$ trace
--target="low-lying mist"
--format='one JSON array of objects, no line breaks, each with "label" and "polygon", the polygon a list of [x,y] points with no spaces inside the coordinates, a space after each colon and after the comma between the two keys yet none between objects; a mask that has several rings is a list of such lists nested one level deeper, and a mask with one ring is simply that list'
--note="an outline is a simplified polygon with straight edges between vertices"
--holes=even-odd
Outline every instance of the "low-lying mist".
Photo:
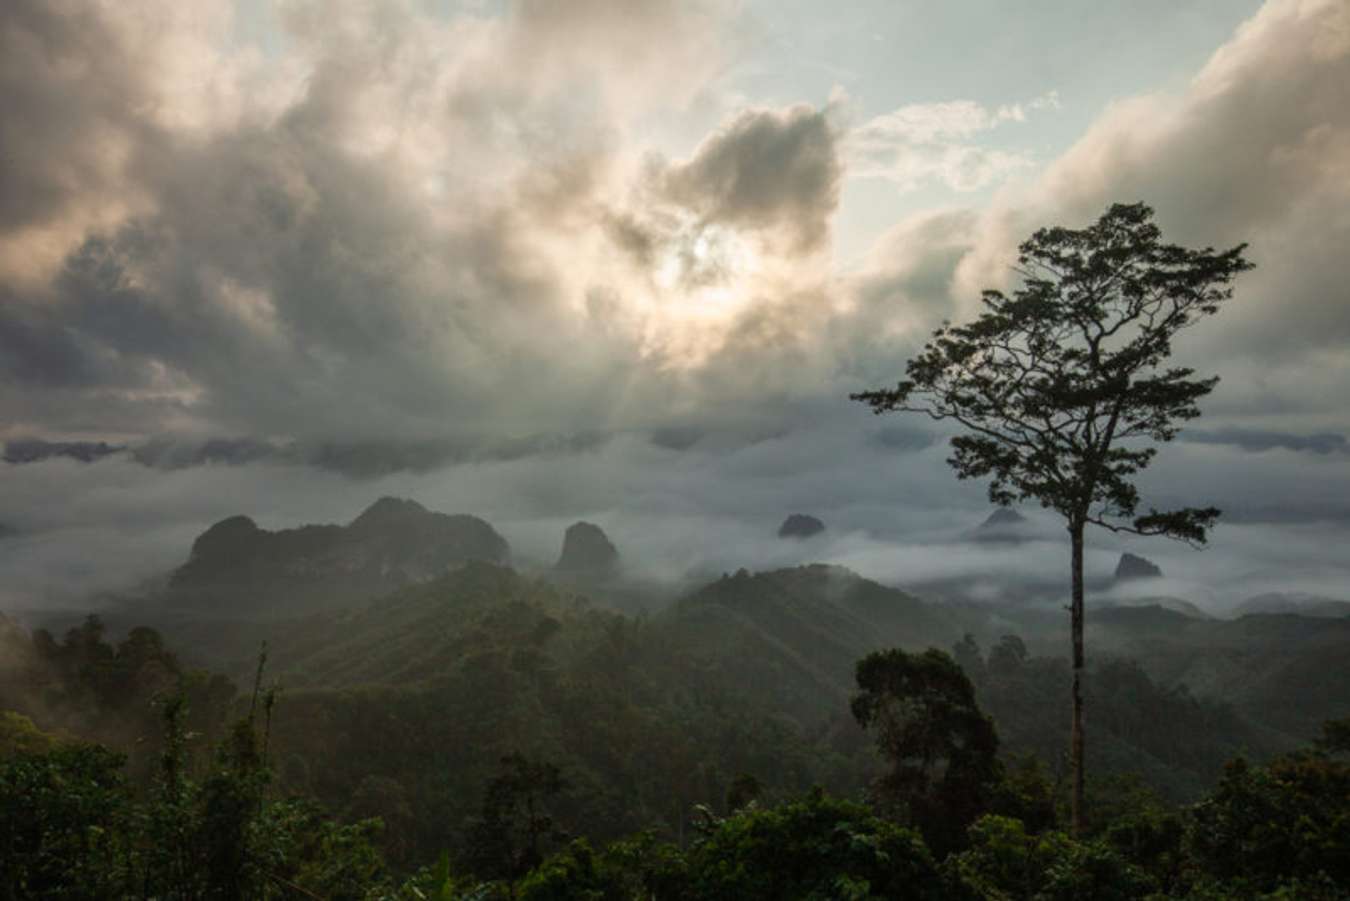
[{"label": "low-lying mist", "polygon": [[[543,570],[557,560],[565,527],[580,519],[599,524],[619,548],[625,577],[675,586],[742,568],[762,570],[811,562],[837,563],[878,581],[941,598],[956,584],[962,597],[984,601],[1059,604],[1067,586],[1068,548],[1055,515],[1026,507],[1022,542],[976,541],[976,528],[991,511],[981,486],[952,479],[943,441],[900,441],[867,420],[842,417],[773,436],[697,435],[673,448],[665,436],[623,432],[585,446],[362,479],[296,462],[259,461],[159,469],[118,453],[87,463],[64,458],[0,466],[7,536],[0,540],[0,609],[17,610],[106,605],[111,592],[134,593],[184,561],[195,536],[223,517],[244,513],[269,530],[314,523],[347,523],[379,496],[408,497],[437,512],[477,514],[492,523],[511,545],[513,564],[525,571]],[[1346,521],[1319,517],[1326,485],[1350,482],[1333,461],[1279,448],[1258,453],[1180,443],[1166,450],[1149,485],[1161,503],[1214,503],[1231,511],[1203,551],[1160,539],[1144,540],[1099,531],[1090,536],[1086,573],[1097,600],[1128,603],[1165,595],[1185,601],[1222,616],[1251,596],[1272,592],[1344,599],[1350,596],[1350,573],[1339,550],[1350,536]],[[1111,577],[1122,550],[1158,563],[1166,578],[1114,584]],[[827,531],[807,539],[780,539],[776,533],[784,517],[798,511],[823,519]],[[1300,491],[1309,482],[1322,486],[1317,498]],[[1321,467],[1315,480],[1301,478],[1308,466]],[[1259,465],[1261,481],[1244,477]]]}]

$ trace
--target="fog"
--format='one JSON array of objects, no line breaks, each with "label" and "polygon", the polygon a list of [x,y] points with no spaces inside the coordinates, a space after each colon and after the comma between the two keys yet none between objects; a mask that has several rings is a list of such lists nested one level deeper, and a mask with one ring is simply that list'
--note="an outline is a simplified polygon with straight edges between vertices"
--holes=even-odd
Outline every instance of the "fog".
[{"label": "fog", "polygon": [[[678,450],[640,433],[613,435],[593,446],[362,479],[298,462],[214,464],[162,470],[119,453],[88,464],[62,458],[21,465],[0,464],[0,488],[7,500],[5,522],[15,533],[0,541],[7,610],[109,603],[97,592],[131,590],[185,562],[192,540],[214,521],[242,512],[270,530],[310,523],[346,523],[381,495],[409,497],[436,511],[482,515],[509,541],[515,566],[536,573],[556,561],[565,527],[582,518],[602,526],[619,549],[629,577],[677,586],[743,568],[755,571],[812,562],[837,563],[870,578],[932,597],[946,596],[938,584],[961,579],[963,596],[1005,603],[1036,585],[1038,602],[1057,605],[1067,591],[1068,548],[1062,524],[1052,512],[1024,507],[1026,540],[1015,543],[972,540],[974,531],[991,510],[981,486],[953,479],[940,437],[899,450],[877,420],[841,399],[834,423],[765,437],[706,436]],[[1272,513],[1222,521],[1203,551],[1172,541],[1090,533],[1086,572],[1099,601],[1122,602],[1158,595],[1176,596],[1220,616],[1250,596],[1273,591],[1350,599],[1350,571],[1340,551],[1350,534],[1347,520],[1289,521],[1317,497],[1296,493],[1312,467],[1325,466],[1318,483],[1350,489],[1342,466],[1307,452],[1233,450],[1228,456],[1185,443],[1168,447],[1152,475],[1156,498]],[[1159,564],[1167,579],[1109,586],[1119,554],[1127,549]],[[809,539],[779,539],[778,524],[793,511],[819,516],[828,530]]]}]

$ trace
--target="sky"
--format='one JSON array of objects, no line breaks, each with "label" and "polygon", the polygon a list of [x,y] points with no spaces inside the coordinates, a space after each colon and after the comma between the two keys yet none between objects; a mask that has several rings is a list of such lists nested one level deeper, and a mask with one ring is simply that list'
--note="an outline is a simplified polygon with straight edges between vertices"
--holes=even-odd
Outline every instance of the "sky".
[{"label": "sky", "polygon": [[[182,562],[193,536],[223,516],[245,512],[267,528],[349,519],[384,493],[490,519],[526,562],[556,555],[565,524],[583,518],[602,523],[629,559],[660,572],[791,563],[808,553],[898,585],[967,571],[1041,570],[1068,562],[1056,539],[1019,556],[968,548],[959,537],[989,511],[981,486],[952,479],[942,429],[919,419],[871,417],[848,393],[894,383],[936,323],[975,316],[981,289],[1013,287],[1015,246],[1041,225],[1086,226],[1115,201],[1149,203],[1167,241],[1223,248],[1246,242],[1255,265],[1221,313],[1184,335],[1177,358],[1223,381],[1143,480],[1148,502],[1219,506],[1227,512],[1207,551],[1097,536],[1089,566],[1107,573],[1123,547],[1161,561],[1177,592],[1220,610],[1265,589],[1350,598],[1350,404],[1350,5],[1342,0],[1205,0],[1119,4],[952,2],[577,0],[573,2],[71,2],[10,0],[0,14],[0,349],[0,608],[44,605],[135,582]],[[797,510],[825,519],[829,537],[791,549],[771,537],[783,515]]]}]

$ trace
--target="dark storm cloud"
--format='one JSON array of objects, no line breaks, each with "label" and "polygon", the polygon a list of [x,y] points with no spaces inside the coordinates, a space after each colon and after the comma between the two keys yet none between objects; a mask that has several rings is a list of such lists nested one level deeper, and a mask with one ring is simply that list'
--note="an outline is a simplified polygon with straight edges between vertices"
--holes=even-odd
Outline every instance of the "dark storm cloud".
[{"label": "dark storm cloud", "polygon": [[136,462],[148,467],[170,470],[206,465],[243,465],[258,462],[294,460],[291,447],[251,438],[215,438],[202,441],[178,441],[166,438],[156,438],[130,449],[130,458]]},{"label": "dark storm cloud", "polygon": [[[694,5],[652,2],[633,7],[598,2],[560,14],[548,4],[519,6],[502,22],[477,21],[479,55],[443,75],[444,52],[407,10],[376,16],[297,3],[285,18],[310,67],[293,96],[262,111],[236,113],[187,134],[152,116],[166,107],[136,43],[146,38],[107,16],[24,6],[6,8],[6,39],[48,60],[83,61],[98,46],[96,81],[73,80],[60,65],[2,70],[10,81],[50,79],[59,90],[108,107],[98,113],[34,102],[7,109],[5,138],[37,181],[64,188],[69,205],[97,195],[125,211],[111,220],[65,217],[76,238],[49,278],[0,285],[14,299],[0,310],[0,398],[15,434],[185,434],[198,445],[210,435],[275,436],[309,450],[300,458],[347,471],[380,472],[400,457],[415,469],[547,435],[655,427],[680,419],[725,421],[784,359],[798,360],[809,335],[771,310],[773,289],[734,318],[708,372],[681,376],[647,343],[653,327],[628,321],[633,282],[580,284],[558,236],[572,231],[605,233],[646,271],[699,236],[669,229],[670,205],[797,252],[822,246],[836,202],[840,167],[826,115],[806,107],[751,111],[733,118],[686,162],[668,168],[657,207],[629,209],[613,202],[607,129],[647,74],[669,80],[663,66],[678,61],[696,75],[713,29],[710,14]],[[421,130],[448,162],[412,176],[397,141],[380,152],[366,146],[392,129]],[[60,145],[121,147],[99,185],[42,175],[81,170]],[[681,276],[682,286],[723,282],[721,263],[711,255]],[[499,62],[532,47],[535,70],[502,70]],[[16,202],[0,212],[15,229],[35,220]],[[593,70],[622,63],[633,69],[621,80],[596,80]],[[89,126],[83,136],[55,132],[41,124],[49,113],[67,130]],[[658,32],[665,36],[660,48],[639,48],[636,37]],[[797,290],[796,308],[817,304],[818,293]],[[102,141],[105,120],[117,128],[118,141]],[[162,459],[192,461],[199,453],[178,451]],[[53,201],[43,215],[60,219],[64,206]],[[587,295],[586,315],[577,315],[577,292]],[[615,45],[613,28],[635,40]]]},{"label": "dark storm cloud", "polygon": [[97,385],[105,379],[107,367],[81,341],[78,335],[68,330],[45,309],[26,304],[10,296],[0,300],[0,378],[14,385],[41,388]]},{"label": "dark storm cloud", "polygon": [[[113,455],[124,455],[127,460],[150,469],[172,471],[204,466],[242,466],[253,464],[309,466],[363,481],[402,472],[425,473],[458,464],[538,459],[597,450],[615,437],[609,433],[539,434],[522,438],[472,442],[464,440],[400,440],[396,438],[353,441],[278,442],[246,437],[199,438],[160,436],[132,445],[116,445],[101,441],[48,441],[36,438],[12,438],[5,442],[1,460],[12,465],[34,464],[61,458],[91,464]],[[652,437],[658,446],[671,432],[665,429]]]},{"label": "dark storm cloud", "polygon": [[0,14],[0,96],[4,97],[5,114],[0,119],[0,236],[28,226],[48,224],[87,198],[100,196],[118,178],[121,146],[144,136],[144,128],[131,112],[145,97],[144,84],[124,45],[109,33],[96,7],[85,5],[59,5],[36,0],[11,0]]},{"label": "dark storm cloud", "polygon": [[[556,288],[529,255],[529,227],[508,208],[489,210],[434,228],[389,166],[336,149],[351,128],[362,81],[378,81],[380,59],[321,57],[307,94],[275,123],[235,128],[204,141],[179,141],[148,131],[125,165],[139,189],[153,193],[156,209],[89,237],[68,257],[55,280],[39,296],[19,299],[0,313],[4,373],[33,390],[88,387],[84,403],[103,416],[120,406],[128,423],[141,418],[134,410],[175,395],[191,403],[190,417],[198,427],[350,440],[353,432],[400,432],[411,440],[500,430],[509,436],[543,408],[583,421],[609,405],[602,373],[588,377],[556,355],[556,339],[575,341],[588,357],[605,353],[561,306]],[[100,39],[97,20],[72,19],[43,33],[45,52],[57,58],[83,58]],[[27,142],[48,134],[28,120],[44,114],[39,103],[4,117]],[[499,404],[501,389],[510,384],[533,385],[515,406],[520,424]],[[9,35],[35,17],[45,26],[50,16],[7,17]],[[5,215],[28,221],[25,204],[6,204]],[[82,118],[68,108],[56,114],[72,129]],[[55,153],[54,169],[69,169]]]},{"label": "dark storm cloud", "polygon": [[807,251],[819,248],[828,236],[828,221],[837,206],[842,169],[836,146],[838,138],[825,112],[803,105],[784,110],[753,110],[742,113],[701,145],[692,159],[665,172],[665,188],[671,198],[697,212],[705,222],[785,233],[793,250]]}]

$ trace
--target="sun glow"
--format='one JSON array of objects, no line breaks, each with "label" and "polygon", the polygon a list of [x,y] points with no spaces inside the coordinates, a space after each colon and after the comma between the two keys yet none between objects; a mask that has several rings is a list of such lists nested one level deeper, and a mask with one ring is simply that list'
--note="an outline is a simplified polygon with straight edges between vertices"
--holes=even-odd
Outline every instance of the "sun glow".
[{"label": "sun glow", "polygon": [[690,318],[702,320],[723,319],[733,316],[751,299],[753,282],[761,267],[760,256],[751,244],[732,230],[720,226],[694,224],[681,230],[668,244],[655,267],[652,278],[660,308],[676,318]]}]

